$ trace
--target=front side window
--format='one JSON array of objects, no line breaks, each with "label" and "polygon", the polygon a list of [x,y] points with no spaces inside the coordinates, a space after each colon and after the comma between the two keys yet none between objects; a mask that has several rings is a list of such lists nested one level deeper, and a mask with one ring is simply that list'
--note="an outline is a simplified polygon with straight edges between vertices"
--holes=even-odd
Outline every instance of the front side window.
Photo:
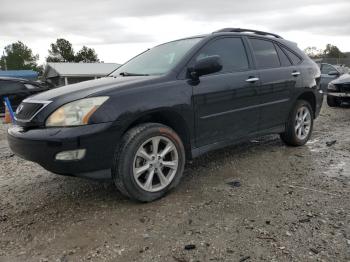
[{"label": "front side window", "polygon": [[118,69],[111,74],[112,76],[127,75],[162,75],[167,73],[174,68],[190,49],[196,45],[203,38],[197,37],[199,38],[193,38],[175,41],[163,44],[155,47],[137,56],[118,68]]},{"label": "front side window", "polygon": [[223,38],[221,39],[215,40],[209,43],[201,49],[198,55],[196,56],[195,61],[199,60],[206,57],[216,55],[220,56],[223,66],[222,70],[219,72],[222,73],[233,72],[247,70],[249,66],[248,60],[245,48],[241,38]]},{"label": "front side window", "polygon": [[250,40],[257,65],[258,68],[273,68],[280,67],[280,63],[278,55],[273,43],[271,41],[251,38]]}]

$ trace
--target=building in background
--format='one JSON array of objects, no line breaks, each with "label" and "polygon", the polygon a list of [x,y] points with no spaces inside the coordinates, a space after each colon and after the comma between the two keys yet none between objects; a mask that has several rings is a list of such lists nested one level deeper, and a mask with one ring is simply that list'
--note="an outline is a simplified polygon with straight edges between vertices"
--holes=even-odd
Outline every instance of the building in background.
[{"label": "building in background", "polygon": [[54,87],[58,87],[66,85],[99,78],[104,77],[119,67],[121,65],[114,63],[46,63],[43,75],[43,80]]},{"label": "building in background", "polygon": [[0,77],[3,77],[18,78],[32,80],[37,80],[38,76],[39,73],[35,71],[31,70],[0,70]]}]

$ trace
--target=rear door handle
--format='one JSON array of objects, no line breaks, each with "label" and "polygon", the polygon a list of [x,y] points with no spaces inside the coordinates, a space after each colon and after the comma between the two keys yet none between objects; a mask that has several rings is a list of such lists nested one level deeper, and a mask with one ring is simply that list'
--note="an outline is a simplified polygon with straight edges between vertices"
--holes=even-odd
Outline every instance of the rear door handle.
[{"label": "rear door handle", "polygon": [[292,76],[299,76],[301,73],[297,71],[296,71],[292,73]]},{"label": "rear door handle", "polygon": [[253,83],[259,81],[259,78],[255,77],[251,77],[247,79],[246,78],[246,82]]}]

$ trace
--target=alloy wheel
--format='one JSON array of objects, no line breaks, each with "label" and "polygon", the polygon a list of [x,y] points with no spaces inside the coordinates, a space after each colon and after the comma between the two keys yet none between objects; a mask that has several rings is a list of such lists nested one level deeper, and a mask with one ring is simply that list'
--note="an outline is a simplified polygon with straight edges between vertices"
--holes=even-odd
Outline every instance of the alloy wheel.
[{"label": "alloy wheel", "polygon": [[305,106],[303,106],[298,109],[295,120],[295,129],[296,135],[298,139],[303,140],[309,135],[311,128],[311,114],[309,108]]},{"label": "alloy wheel", "polygon": [[139,187],[148,192],[155,192],[160,191],[167,187],[173,180],[178,169],[179,159],[177,148],[171,140],[163,136],[156,136],[149,139],[139,147],[134,158],[133,165],[133,175],[135,180]]}]

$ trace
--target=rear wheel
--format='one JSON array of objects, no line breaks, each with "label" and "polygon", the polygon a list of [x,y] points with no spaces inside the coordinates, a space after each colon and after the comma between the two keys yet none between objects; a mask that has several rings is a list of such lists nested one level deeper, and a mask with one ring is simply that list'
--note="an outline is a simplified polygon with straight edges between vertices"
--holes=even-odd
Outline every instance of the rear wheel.
[{"label": "rear wheel", "polygon": [[169,127],[159,124],[148,123],[133,128],[124,135],[121,145],[115,157],[115,164],[112,171],[114,181],[118,189],[125,195],[132,199],[143,202],[150,202],[164,196],[167,192],[178,184],[182,176],[185,162],[185,153],[183,145],[178,135]]},{"label": "rear wheel", "polygon": [[327,102],[328,106],[333,107],[339,107],[341,104],[341,99],[337,97],[331,96],[327,96]]},{"label": "rear wheel", "polygon": [[311,105],[306,101],[302,100],[298,100],[295,106],[290,114],[289,118],[286,124],[286,128],[285,132],[280,135],[281,139],[288,145],[295,146],[300,146],[305,144],[309,139],[311,135],[313,127],[313,111]]}]

